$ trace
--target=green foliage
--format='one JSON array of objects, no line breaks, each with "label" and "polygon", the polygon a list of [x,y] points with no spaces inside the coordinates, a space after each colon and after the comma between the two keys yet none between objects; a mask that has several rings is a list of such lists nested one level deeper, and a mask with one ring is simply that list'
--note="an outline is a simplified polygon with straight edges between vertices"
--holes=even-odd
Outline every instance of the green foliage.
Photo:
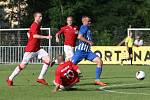
[{"label": "green foliage", "polygon": [[29,7],[28,8],[29,15],[28,16],[23,19],[25,19],[23,23],[24,27],[25,27],[29,26],[31,22],[32,16],[31,16],[33,12],[38,10],[42,11],[42,12],[44,16],[42,26],[45,27],[52,27],[59,28],[63,25],[65,24],[66,18],[67,16],[71,15],[73,16],[75,20],[75,24],[80,26],[82,24],[81,22],[81,18],[83,15],[87,15],[91,17],[93,22],[92,27],[94,34],[93,33],[95,40],[96,40],[95,45],[115,45],[119,43],[126,35],[126,28],[127,30],[129,24],[131,24],[133,28],[134,27],[150,27],[150,1],[148,0],[45,0],[28,0]]}]

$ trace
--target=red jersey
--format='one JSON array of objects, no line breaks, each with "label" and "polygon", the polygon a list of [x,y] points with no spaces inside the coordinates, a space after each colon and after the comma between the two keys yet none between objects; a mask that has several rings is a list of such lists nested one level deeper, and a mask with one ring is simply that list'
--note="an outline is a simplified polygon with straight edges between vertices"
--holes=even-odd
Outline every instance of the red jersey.
[{"label": "red jersey", "polygon": [[71,26],[65,25],[67,26],[62,27],[59,32],[55,33],[58,34],[59,34],[63,33],[65,38],[64,43],[64,45],[68,45],[74,47],[76,46],[76,41],[77,37],[78,27],[77,26],[69,25]]},{"label": "red jersey", "polygon": [[33,39],[33,35],[37,34],[40,35],[41,34],[40,25],[35,22],[34,21],[30,27],[30,30],[28,32],[30,36],[28,39],[28,42],[25,49],[25,52],[35,52],[39,50],[40,48],[40,39],[34,38]]},{"label": "red jersey", "polygon": [[78,82],[79,82],[78,74],[76,70],[78,69],[78,66],[74,65],[71,61],[68,61],[64,63],[57,66],[59,67],[56,68],[55,77],[55,81],[56,83],[61,85],[65,87],[65,86],[69,86],[73,85]]}]

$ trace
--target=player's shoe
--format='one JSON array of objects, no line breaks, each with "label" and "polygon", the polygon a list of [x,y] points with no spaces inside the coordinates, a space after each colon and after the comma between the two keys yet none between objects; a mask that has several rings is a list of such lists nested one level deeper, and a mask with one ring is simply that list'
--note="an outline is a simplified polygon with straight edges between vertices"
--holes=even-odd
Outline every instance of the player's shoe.
[{"label": "player's shoe", "polygon": [[55,56],[50,63],[50,67],[51,67],[56,63],[55,60]]},{"label": "player's shoe", "polygon": [[95,85],[106,86],[107,86],[107,84],[102,82],[98,80],[95,80]]},{"label": "player's shoe", "polygon": [[44,85],[48,85],[48,83],[43,79],[37,79],[37,82]]},{"label": "player's shoe", "polygon": [[6,80],[7,82],[8,87],[9,86],[13,86],[13,81],[8,79]]}]

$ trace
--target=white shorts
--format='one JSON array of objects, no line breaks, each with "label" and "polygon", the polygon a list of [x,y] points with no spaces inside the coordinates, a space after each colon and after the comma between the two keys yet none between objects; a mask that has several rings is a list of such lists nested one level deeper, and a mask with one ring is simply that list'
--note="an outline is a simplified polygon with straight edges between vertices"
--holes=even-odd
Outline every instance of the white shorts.
[{"label": "white shorts", "polygon": [[36,52],[25,52],[23,58],[22,63],[27,64],[29,61],[38,56],[38,59],[42,59],[42,57],[47,56],[48,56],[48,53],[43,49],[41,49]]},{"label": "white shorts", "polygon": [[74,47],[68,45],[64,45],[64,50],[66,58],[67,59],[71,59],[74,54]]}]

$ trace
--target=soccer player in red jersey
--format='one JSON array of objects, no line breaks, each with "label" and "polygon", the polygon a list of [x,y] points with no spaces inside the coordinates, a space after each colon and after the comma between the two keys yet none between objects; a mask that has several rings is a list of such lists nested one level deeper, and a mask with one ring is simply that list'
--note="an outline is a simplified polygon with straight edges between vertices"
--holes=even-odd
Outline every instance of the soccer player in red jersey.
[{"label": "soccer player in red jersey", "polygon": [[53,82],[56,87],[55,86],[54,92],[57,92],[59,90],[72,88],[70,87],[74,86],[78,81],[79,83],[78,71],[77,73],[78,68],[79,67],[75,65],[70,61],[66,61],[65,63],[65,60],[63,56],[61,55],[60,54],[57,58],[58,64],[59,64],[56,69],[55,74],[55,80]]},{"label": "soccer player in red jersey", "polygon": [[76,42],[78,31],[78,27],[74,25],[73,24],[73,17],[69,16],[68,18],[67,16],[67,25],[62,27],[59,32],[57,32],[55,36],[56,38],[56,42],[60,42],[59,35],[63,33],[65,38],[64,41],[64,50],[66,58],[66,60],[71,60],[72,57],[74,53],[73,54],[74,50],[75,45],[76,47]]},{"label": "soccer player in red jersey", "polygon": [[48,83],[44,80],[44,76],[47,70],[49,65],[50,65],[50,58],[48,54],[44,49],[40,49],[40,39],[50,39],[53,37],[51,36],[47,36],[41,35],[40,24],[42,20],[42,14],[40,12],[36,12],[35,14],[34,12],[34,21],[30,27],[30,29],[27,33],[28,38],[28,42],[26,46],[24,56],[22,62],[19,64],[8,78],[7,82],[8,86],[12,86],[13,85],[13,81],[14,77],[18,75],[19,74],[21,70],[25,68],[29,61],[38,56],[39,59],[43,59],[42,60],[44,63],[42,69],[38,78],[37,81],[38,82],[44,85],[48,85]]}]

